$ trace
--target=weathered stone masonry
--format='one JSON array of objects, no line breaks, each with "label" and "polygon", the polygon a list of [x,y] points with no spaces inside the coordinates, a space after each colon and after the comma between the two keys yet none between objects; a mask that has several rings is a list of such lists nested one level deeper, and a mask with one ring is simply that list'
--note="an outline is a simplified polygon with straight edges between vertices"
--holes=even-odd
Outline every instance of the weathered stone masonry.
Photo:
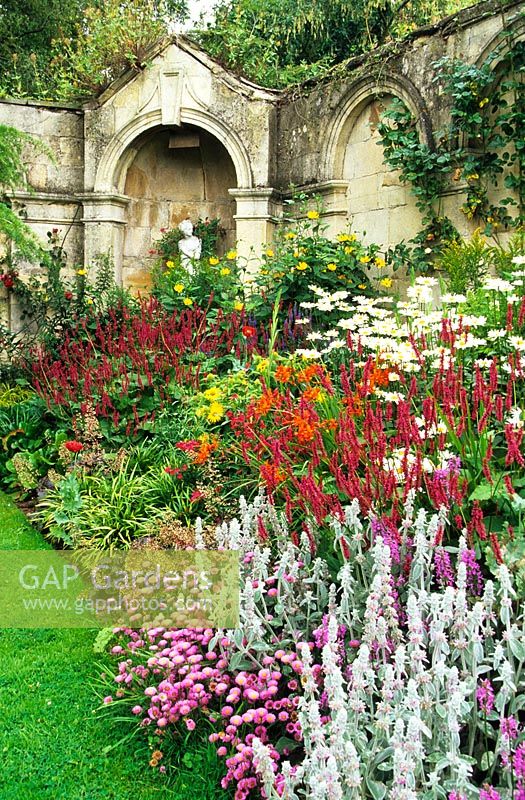
[{"label": "weathered stone masonry", "polygon": [[[519,39],[525,34],[524,3],[508,3],[503,10],[491,0],[413,34],[409,39],[338,67],[330,79],[289,93],[266,90],[233,76],[187,40],[178,37],[160,46],[143,72],[125,74],[97,99],[80,107],[0,100],[0,121],[42,138],[54,155],[54,163],[44,154],[28,154],[28,176],[34,192],[18,192],[15,199],[24,204],[28,222],[42,238],[54,226],[66,235],[66,249],[72,262],[89,264],[97,253],[112,251],[119,280],[137,289],[147,285],[149,252],[162,229],[175,225],[186,217],[220,216],[227,233],[224,248],[237,241],[240,254],[250,259],[269,241],[290,184],[324,196],[326,219],[333,233],[345,228],[350,219],[354,232],[366,232],[366,239],[389,245],[416,234],[421,221],[409,191],[384,164],[376,127],[382,108],[394,97],[400,97],[417,116],[421,138],[432,145],[434,132],[446,125],[446,107],[437,90],[431,65],[444,54],[479,64],[500,44],[503,28]],[[445,211],[463,233],[469,233],[469,223],[459,211],[463,187],[452,183],[443,200]]]}]

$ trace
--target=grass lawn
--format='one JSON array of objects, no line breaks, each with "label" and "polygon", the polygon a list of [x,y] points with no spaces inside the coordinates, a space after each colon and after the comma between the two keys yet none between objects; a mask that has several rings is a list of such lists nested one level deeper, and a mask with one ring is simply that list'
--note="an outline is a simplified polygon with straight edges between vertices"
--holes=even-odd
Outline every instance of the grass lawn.
[{"label": "grass lawn", "polygon": [[[180,754],[179,767],[169,782],[148,766],[149,754],[147,744],[139,737],[110,749],[130,733],[130,725],[95,717],[94,710],[98,703],[92,687],[98,673],[93,646],[95,632],[83,630],[0,630],[0,753],[2,765],[0,772],[0,799],[6,800],[216,800],[226,795],[217,789],[220,778],[218,761],[211,746],[204,741],[194,749]],[[40,534],[31,527],[24,516],[5,495],[0,494],[0,549],[39,549],[47,547]]]}]

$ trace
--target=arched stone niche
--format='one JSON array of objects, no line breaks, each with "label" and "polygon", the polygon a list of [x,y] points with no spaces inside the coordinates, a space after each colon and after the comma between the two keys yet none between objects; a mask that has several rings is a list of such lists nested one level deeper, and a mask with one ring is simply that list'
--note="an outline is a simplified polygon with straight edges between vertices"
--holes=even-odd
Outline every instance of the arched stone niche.
[{"label": "arched stone niche", "polygon": [[375,242],[385,246],[389,243],[407,240],[416,235],[421,226],[421,219],[409,186],[401,184],[397,173],[384,163],[383,152],[377,127],[382,114],[393,100],[392,95],[385,94],[380,99],[370,98],[364,102],[356,115],[344,151],[342,167],[342,177],[348,184],[347,196],[348,212],[353,231],[370,243]]},{"label": "arched stone niche", "polygon": [[[90,265],[97,253],[112,251],[117,281],[137,289],[147,285],[147,270],[139,268],[141,257],[152,248],[152,233],[164,226],[160,220],[176,221],[188,207],[216,216],[219,209],[224,211],[224,223],[229,235],[225,246],[236,241],[239,255],[249,272],[254,252],[259,252],[263,243],[271,241],[278,199],[271,187],[254,187],[250,157],[241,137],[222,118],[207,111],[181,107],[179,123],[164,123],[162,109],[147,110],[131,119],[113,135],[96,162],[93,191],[83,195],[84,252],[85,264]],[[170,149],[162,135],[162,130],[181,135],[193,133],[199,136],[200,156],[195,153],[175,159],[180,167],[177,179],[174,170],[174,161],[167,162],[166,148]],[[167,197],[166,183],[171,178],[186,186],[187,195]],[[164,186],[160,204],[155,205],[151,194],[158,191],[158,182]],[[151,165],[162,149],[161,163],[168,172]],[[192,148],[178,148],[188,153]]]},{"label": "arched stone niche", "polygon": [[[396,96],[407,105],[418,121],[418,128],[421,139],[428,144],[432,143],[431,125],[422,99],[414,86],[405,78],[399,77],[383,82],[380,87],[373,78],[361,79],[350,87],[335,116],[328,134],[324,169],[326,174],[332,175],[334,185],[343,180],[347,187],[345,211],[353,230],[368,242],[376,242],[384,245],[413,237],[420,228],[420,214],[410,193],[409,187],[401,184],[397,173],[389,168],[384,162],[378,127],[381,115]],[[343,219],[337,221],[342,228]]]},{"label": "arched stone niche", "polygon": [[128,164],[123,187],[124,193],[129,199],[126,212],[127,222],[124,233],[122,265],[122,283],[135,289],[146,288],[148,284],[148,267],[156,257],[149,252],[162,235],[162,230],[176,227],[184,218],[190,218],[194,223],[199,219],[219,217],[227,236],[219,242],[222,250],[235,244],[235,200],[227,193],[238,184],[233,160],[223,144],[211,133],[191,125],[184,125],[178,128],[161,127],[148,131],[133,143],[134,157]]}]

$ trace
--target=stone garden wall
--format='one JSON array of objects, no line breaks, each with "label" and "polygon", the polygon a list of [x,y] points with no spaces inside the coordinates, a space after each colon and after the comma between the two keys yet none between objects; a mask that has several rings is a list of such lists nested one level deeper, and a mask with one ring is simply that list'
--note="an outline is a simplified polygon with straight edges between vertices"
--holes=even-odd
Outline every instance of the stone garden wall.
[{"label": "stone garden wall", "polygon": [[[389,46],[335,68],[331,79],[283,93],[266,90],[234,77],[187,40],[176,38],[159,47],[144,71],[125,74],[100,97],[80,108],[0,100],[0,120],[42,139],[54,156],[27,151],[28,177],[34,192],[18,192],[14,199],[25,206],[27,221],[43,239],[50,228],[59,228],[72,264],[91,263],[96,253],[112,251],[119,280],[137,289],[147,287],[150,252],[162,229],[176,225],[181,219],[219,216],[226,230],[225,247],[237,241],[240,254],[256,263],[256,255],[270,238],[291,184],[323,196],[328,224],[335,234],[350,222],[355,232],[366,232],[365,239],[390,246],[417,233],[421,218],[407,187],[400,185],[397,175],[384,165],[376,127],[382,110],[394,96],[403,100],[417,117],[421,138],[432,146],[437,131],[447,124],[447,108],[435,85],[432,64],[444,54],[480,64],[500,42],[503,28],[520,37],[525,33],[524,3],[510,3],[502,8],[491,0],[412,35],[407,41]],[[466,235],[472,227],[459,211],[464,187],[452,181],[441,201],[444,211]]]},{"label": "stone garden wall", "polygon": [[58,227],[67,237],[67,251],[72,261],[81,264],[83,260],[82,196],[84,188],[84,139],[82,110],[67,106],[54,106],[50,104],[35,105],[19,101],[0,100],[0,123],[10,125],[43,141],[49,152],[38,152],[30,147],[26,149],[25,158],[28,182],[32,190],[15,192],[14,199],[21,207],[26,220],[40,237],[45,239],[47,231]]},{"label": "stone garden wall", "polygon": [[[490,2],[472,7],[432,27],[415,32],[410,39],[397,45],[388,45],[367,58],[352,59],[330,80],[324,80],[298,96],[288,95],[280,106],[278,143],[279,161],[278,188],[285,191],[290,184],[312,190],[317,183],[317,191],[324,196],[328,211],[327,219],[334,231],[340,230],[350,218],[354,232],[366,232],[365,241],[392,245],[415,234],[420,228],[420,217],[408,187],[401,185],[396,174],[384,165],[377,127],[381,111],[394,96],[403,100],[418,120],[421,138],[432,146],[436,133],[448,124],[447,107],[434,82],[436,75],[433,63],[444,56],[479,64],[502,42],[501,31],[505,29],[522,38],[525,32],[522,4],[507,4],[503,12],[498,4]],[[442,200],[442,210],[464,235],[473,229],[459,209],[464,187],[452,181]]]}]

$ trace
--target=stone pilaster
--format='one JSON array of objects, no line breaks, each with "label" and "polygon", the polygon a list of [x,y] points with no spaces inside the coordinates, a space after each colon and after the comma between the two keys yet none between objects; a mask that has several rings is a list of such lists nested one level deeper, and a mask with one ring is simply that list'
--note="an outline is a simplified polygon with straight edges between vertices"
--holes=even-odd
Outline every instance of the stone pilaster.
[{"label": "stone pilaster", "polygon": [[128,196],[117,194],[98,194],[92,193],[79,196],[83,203],[83,221],[85,231],[84,246],[84,262],[86,267],[92,266],[94,257],[100,253],[105,254],[110,253],[115,263],[115,278],[118,284],[122,284],[122,260],[126,220],[126,211],[129,200]]},{"label": "stone pilaster", "polygon": [[265,188],[243,189],[229,189],[229,194],[236,199],[236,213],[234,217],[236,228],[237,250],[242,263],[246,265],[246,274],[254,273],[257,269],[259,261],[264,245],[272,241],[274,231],[281,209],[280,197],[273,188]]},{"label": "stone pilaster", "polygon": [[[322,215],[322,222],[327,225],[326,236],[332,238],[342,231],[345,230],[348,224],[348,192],[349,182],[346,180],[331,180],[322,182],[298,187],[294,191],[304,193],[312,197],[316,195],[320,197],[324,208]],[[288,191],[284,197],[291,198],[292,194]]]}]

